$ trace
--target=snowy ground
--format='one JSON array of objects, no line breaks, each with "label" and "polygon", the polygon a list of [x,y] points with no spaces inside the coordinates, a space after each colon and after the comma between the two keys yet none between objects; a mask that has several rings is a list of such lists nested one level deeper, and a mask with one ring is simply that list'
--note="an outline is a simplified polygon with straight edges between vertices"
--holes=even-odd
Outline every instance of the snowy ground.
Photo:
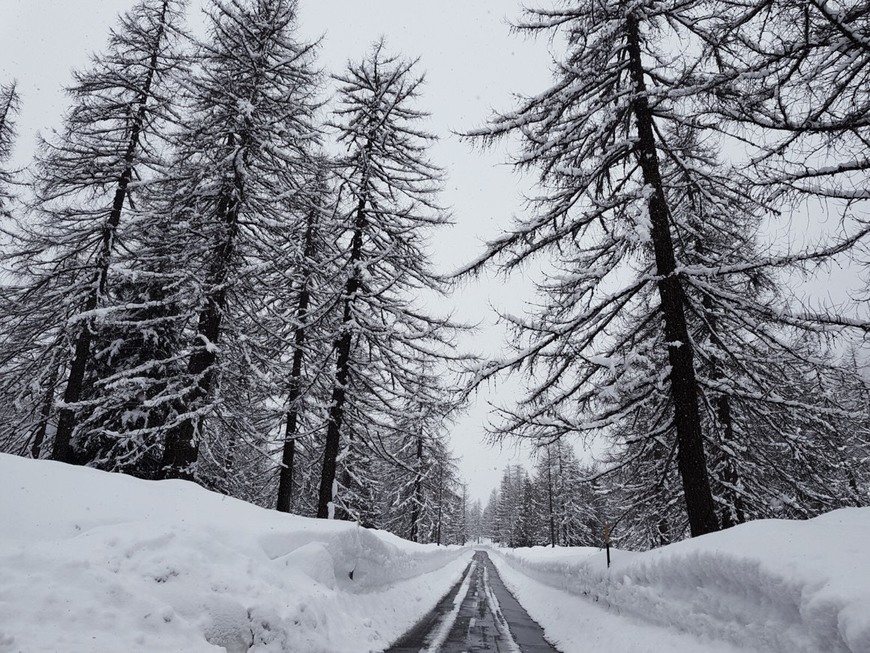
[{"label": "snowy ground", "polygon": [[548,638],[566,653],[600,650],[616,653],[763,651],[779,653],[870,652],[870,508],[838,510],[809,521],[759,521],[644,553],[612,551],[613,565],[608,572],[604,553],[596,549],[544,549],[496,550],[492,558],[507,585],[544,629]]},{"label": "snowy ground", "polygon": [[458,578],[473,553],[467,549],[416,545],[379,531],[370,531],[351,524],[287,516],[214,494],[182,481],[151,482],[50,462],[0,455],[0,653],[97,653],[170,652],[333,653],[382,650],[430,609]]},{"label": "snowy ground", "polygon": [[[351,524],[299,518],[265,510],[178,481],[148,482],[55,463],[0,455],[0,653],[121,653],[148,652],[351,653],[383,650],[436,604],[461,575],[473,552],[469,549],[417,545]],[[870,652],[870,508],[840,510],[807,522],[760,521],[642,554],[615,551],[609,572],[598,549],[493,549],[491,556],[505,582],[563,653],[726,653],[758,651],[779,653]]]}]

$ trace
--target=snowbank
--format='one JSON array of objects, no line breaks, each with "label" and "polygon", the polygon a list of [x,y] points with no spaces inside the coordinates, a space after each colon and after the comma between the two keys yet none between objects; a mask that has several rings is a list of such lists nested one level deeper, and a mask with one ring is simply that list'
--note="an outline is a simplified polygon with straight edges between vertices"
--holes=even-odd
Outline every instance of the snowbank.
[{"label": "snowbank", "polygon": [[[507,565],[537,582],[576,595],[581,595],[613,612],[672,630],[693,634],[707,641],[720,640],[748,651],[870,653],[870,508],[850,508],[833,512],[808,521],[763,520],[643,553],[612,551],[613,566],[607,571],[604,552],[594,549],[534,549],[498,551]],[[540,618],[549,635],[546,610]],[[507,570],[516,583],[523,583]]]},{"label": "snowbank", "polygon": [[460,576],[472,553],[468,549],[415,545],[391,535],[350,524],[290,516],[252,506],[181,481],[151,482],[55,463],[0,454],[0,653],[51,651],[94,653],[162,651],[250,653],[333,653],[382,650],[435,604]]}]

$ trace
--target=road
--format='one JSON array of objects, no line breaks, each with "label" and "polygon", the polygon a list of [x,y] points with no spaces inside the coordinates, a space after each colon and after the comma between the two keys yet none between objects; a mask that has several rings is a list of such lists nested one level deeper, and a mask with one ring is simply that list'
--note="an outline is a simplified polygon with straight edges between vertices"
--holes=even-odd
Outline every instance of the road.
[{"label": "road", "polygon": [[542,629],[531,618],[504,585],[485,551],[477,551],[461,579],[430,613],[419,622],[385,653],[559,653],[544,638]]}]

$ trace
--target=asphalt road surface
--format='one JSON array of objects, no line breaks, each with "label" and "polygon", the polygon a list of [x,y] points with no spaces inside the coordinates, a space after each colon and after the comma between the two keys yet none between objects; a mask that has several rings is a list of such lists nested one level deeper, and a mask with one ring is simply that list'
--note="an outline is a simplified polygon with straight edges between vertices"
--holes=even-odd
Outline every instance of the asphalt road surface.
[{"label": "asphalt road surface", "polygon": [[428,615],[419,622],[385,653],[559,653],[544,638],[542,628],[533,621],[504,585],[487,554],[482,551],[477,551],[462,578]]}]

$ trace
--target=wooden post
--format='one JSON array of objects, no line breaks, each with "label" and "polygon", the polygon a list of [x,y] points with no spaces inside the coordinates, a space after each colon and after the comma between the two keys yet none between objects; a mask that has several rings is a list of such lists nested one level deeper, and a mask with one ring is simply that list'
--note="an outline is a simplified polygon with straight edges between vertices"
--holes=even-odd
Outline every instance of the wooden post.
[{"label": "wooden post", "polygon": [[605,523],[604,528],[604,539],[606,554],[607,568],[609,568],[611,563],[610,550],[610,534],[611,530],[609,525]]}]

